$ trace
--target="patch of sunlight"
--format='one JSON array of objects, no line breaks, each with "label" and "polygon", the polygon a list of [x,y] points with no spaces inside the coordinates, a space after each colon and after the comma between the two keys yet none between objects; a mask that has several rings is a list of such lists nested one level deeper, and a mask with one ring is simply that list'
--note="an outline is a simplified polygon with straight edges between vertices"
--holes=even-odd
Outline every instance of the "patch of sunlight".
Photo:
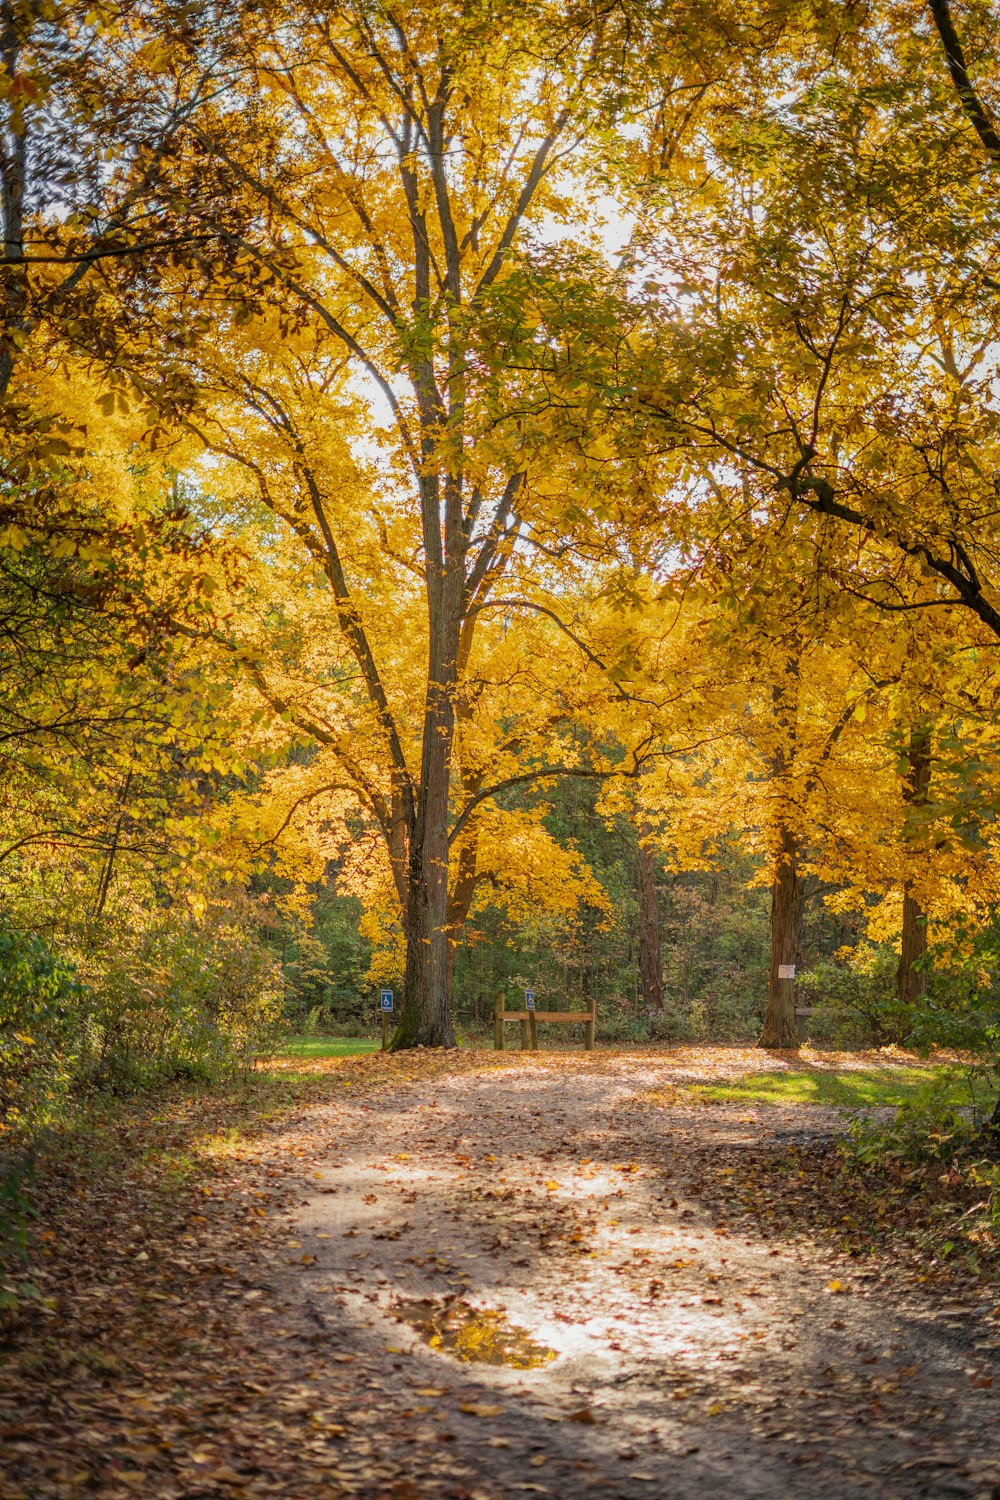
[{"label": "patch of sunlight", "polygon": [[463,1362],[481,1363],[518,1369],[537,1369],[557,1358],[557,1352],[535,1340],[527,1330],[507,1322],[503,1314],[495,1310],[477,1308],[460,1299],[438,1302],[427,1299],[408,1299],[397,1303],[396,1316],[411,1325],[430,1348],[446,1353]]},{"label": "patch of sunlight", "polygon": [[294,1036],[285,1038],[276,1050],[275,1057],[297,1057],[301,1058],[354,1056],[374,1052],[380,1049],[380,1043],[374,1039],[315,1036],[311,1037]]},{"label": "patch of sunlight", "polygon": [[642,1104],[662,1108],[668,1108],[693,1102],[689,1087],[682,1088],[672,1084],[668,1083],[657,1087],[642,1090],[638,1097]]},{"label": "patch of sunlight", "polygon": [[231,1126],[203,1139],[199,1144],[198,1150],[201,1155],[214,1158],[226,1158],[238,1153],[241,1147],[245,1145],[245,1137],[239,1126]]},{"label": "patch of sunlight", "polygon": [[[696,1083],[690,1086],[703,1099],[716,1102],[779,1104],[813,1104],[844,1108],[881,1107],[896,1105],[914,1097],[936,1074],[936,1069],[919,1067],[894,1067],[885,1069],[837,1071],[794,1069],[754,1074],[729,1083]],[[953,1088],[955,1104],[967,1102],[960,1083],[956,1081]]]}]

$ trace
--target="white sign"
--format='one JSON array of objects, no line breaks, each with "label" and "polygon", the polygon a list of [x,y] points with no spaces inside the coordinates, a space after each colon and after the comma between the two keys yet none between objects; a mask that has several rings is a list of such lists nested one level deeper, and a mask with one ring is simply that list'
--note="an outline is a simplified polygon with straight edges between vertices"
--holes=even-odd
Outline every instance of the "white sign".
[{"label": "white sign", "polygon": [[383,1012],[393,1012],[393,991],[390,989],[383,989],[380,993],[380,1007]]},{"label": "white sign", "polygon": [[796,974],[796,966],[793,964],[783,964],[778,966],[778,976],[779,980],[785,980],[794,979]]},{"label": "white sign", "polygon": [[525,991],[525,999],[526,1009],[533,1011],[535,1008],[535,992],[529,989]]}]

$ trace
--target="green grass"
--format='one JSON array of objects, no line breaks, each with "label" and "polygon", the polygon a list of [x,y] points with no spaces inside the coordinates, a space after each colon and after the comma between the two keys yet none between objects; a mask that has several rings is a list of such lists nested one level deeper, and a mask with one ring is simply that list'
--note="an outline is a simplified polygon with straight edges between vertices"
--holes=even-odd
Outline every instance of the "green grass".
[{"label": "green grass", "polygon": [[[919,1067],[895,1067],[883,1069],[833,1071],[793,1070],[755,1074],[731,1083],[691,1085],[701,1096],[712,1101],[781,1104],[813,1104],[846,1108],[893,1106],[914,1098],[936,1074],[936,1069]],[[970,1103],[969,1093],[957,1078],[949,1089],[948,1100],[958,1106]]]},{"label": "green grass", "polygon": [[377,1040],[317,1036],[313,1037],[288,1037],[282,1042],[277,1050],[276,1056],[304,1058],[337,1057],[354,1056],[373,1052],[379,1050],[380,1044]]}]

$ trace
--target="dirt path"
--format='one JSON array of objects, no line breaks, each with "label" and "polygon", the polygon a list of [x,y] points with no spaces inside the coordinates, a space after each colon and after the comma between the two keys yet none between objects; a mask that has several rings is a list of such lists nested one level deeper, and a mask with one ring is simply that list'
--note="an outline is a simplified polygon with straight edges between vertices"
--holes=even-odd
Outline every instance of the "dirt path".
[{"label": "dirt path", "polygon": [[[817,1108],[676,1105],[643,1108],[643,1095],[677,1078],[670,1064],[580,1059],[578,1066],[547,1066],[544,1056],[532,1067],[439,1079],[317,1111],[295,1125],[311,1159],[315,1190],[298,1212],[282,1290],[337,1366],[349,1365],[385,1427],[384,1458],[390,1458],[397,1495],[519,1495],[801,1497],[1000,1496],[997,1327],[956,1301],[873,1286],[817,1248],[770,1245],[727,1190],[714,1158],[765,1138],[775,1143],[843,1128],[837,1113]],[[426,1342],[428,1332],[461,1328],[461,1306],[501,1315],[557,1356],[528,1370],[465,1361]],[[372,1422],[367,1422],[354,1468],[348,1432],[338,1474],[353,1489],[370,1463]],[[492,1323],[473,1320],[457,1338],[467,1345],[491,1336]]]},{"label": "dirt path", "polygon": [[[272,1069],[255,1104],[222,1095],[150,1101],[41,1181],[31,1272],[44,1298],[0,1351],[0,1500],[505,1500],[511,1496],[771,1500],[960,1496],[1000,1500],[1000,1442],[997,1405],[1000,1316],[990,1284],[945,1277],[920,1285],[921,1257],[902,1253],[894,1219],[876,1255],[848,1256],[842,1242],[872,1232],[870,1211],[852,1196],[842,1210],[824,1145],[844,1123],[834,1111],[804,1106],[706,1105],[682,1085],[786,1065],[757,1051],[694,1048],[660,1052],[496,1058],[492,1053],[356,1059],[284,1088]],[[505,1348],[507,1364],[461,1359]],[[817,1061],[815,1067],[863,1066],[861,1058]]]}]

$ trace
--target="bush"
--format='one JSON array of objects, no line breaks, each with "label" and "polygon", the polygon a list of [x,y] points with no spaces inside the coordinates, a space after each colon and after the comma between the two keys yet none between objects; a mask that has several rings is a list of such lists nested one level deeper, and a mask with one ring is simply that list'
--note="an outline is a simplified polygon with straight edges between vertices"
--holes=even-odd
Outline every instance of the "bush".
[{"label": "bush", "polygon": [[93,997],[93,1041],[86,1063],[87,1080],[98,1086],[130,1091],[178,1077],[209,1078],[250,1067],[255,1057],[275,1044],[281,1032],[282,998],[280,967],[260,942],[252,910],[219,904],[198,921],[186,910],[171,908],[157,912],[149,925],[134,933],[124,926],[110,933],[88,965]]},{"label": "bush", "polygon": [[809,1040],[846,1047],[900,1045],[910,1040],[915,1013],[896,1000],[896,956],[890,948],[863,945],[852,953],[847,963],[820,962],[803,972],[798,981],[797,998],[800,1005],[814,1007],[808,1028]]},{"label": "bush", "polygon": [[954,1104],[952,1095],[957,1071],[942,1070],[918,1091],[915,1097],[894,1108],[890,1120],[859,1119],[852,1124],[848,1133],[848,1153],[869,1166],[879,1166],[888,1160],[917,1164],[933,1161],[949,1160],[971,1143],[976,1137],[976,1126]]},{"label": "bush", "polygon": [[[647,1043],[653,1039],[659,1019],[643,1008],[637,1009],[634,1003],[620,996],[611,996],[597,1006],[596,1039],[625,1045]],[[583,1028],[559,1026],[558,1032],[566,1041],[567,1045],[581,1045],[583,1036]],[[566,1009],[585,1010],[590,1006],[589,998],[573,999]],[[578,1029],[580,1041],[576,1041]]]},{"label": "bush", "polygon": [[16,1141],[55,1115],[72,1084],[86,1040],[88,1021],[87,994],[73,966],[53,953],[38,936],[0,928],[0,1138]]},{"label": "bush", "polygon": [[332,1010],[323,1004],[312,1008],[301,1025],[300,1034],[306,1037],[341,1037],[345,1038],[374,1037],[380,1035],[381,1024],[371,997],[363,997],[359,1002],[354,1018],[344,1019],[340,1009]]},{"label": "bush", "polygon": [[688,1033],[693,1039],[720,1042],[741,1042],[754,1040],[760,1033],[768,981],[767,970],[755,965],[742,971],[732,962],[726,962],[709,980],[701,997],[692,1001],[689,1012]]},{"label": "bush", "polygon": [[996,1141],[991,1130],[982,1130],[974,1110],[956,1107],[953,1087],[964,1071],[960,1067],[938,1074],[916,1097],[893,1110],[890,1118],[857,1120],[840,1146],[852,1178],[861,1167],[882,1201],[888,1184],[893,1195],[917,1208],[915,1222],[923,1221],[923,1247],[937,1265],[959,1250],[967,1270],[979,1275],[983,1259],[995,1260],[1000,1242],[1000,1167],[996,1160]]}]

